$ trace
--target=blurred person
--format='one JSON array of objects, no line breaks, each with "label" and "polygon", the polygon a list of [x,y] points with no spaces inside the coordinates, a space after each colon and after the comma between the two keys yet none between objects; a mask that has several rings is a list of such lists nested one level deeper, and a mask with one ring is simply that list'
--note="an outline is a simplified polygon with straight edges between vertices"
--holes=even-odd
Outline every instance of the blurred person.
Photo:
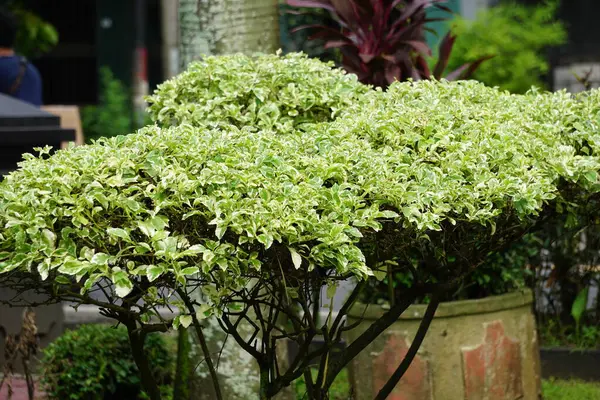
[{"label": "blurred person", "polygon": [[26,58],[16,54],[14,48],[18,27],[18,22],[16,17],[11,12],[4,8],[0,8],[0,93],[6,94],[39,107],[42,105],[42,84],[39,72]]}]

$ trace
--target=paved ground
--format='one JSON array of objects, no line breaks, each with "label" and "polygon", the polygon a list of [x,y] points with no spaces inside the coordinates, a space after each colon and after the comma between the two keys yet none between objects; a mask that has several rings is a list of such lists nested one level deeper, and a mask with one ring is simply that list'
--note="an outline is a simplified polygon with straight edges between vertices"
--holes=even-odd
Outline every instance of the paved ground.
[{"label": "paved ground", "polygon": [[[11,400],[29,400],[26,383],[24,378],[18,377],[13,377],[11,382],[13,393]],[[5,381],[4,387],[0,391],[0,400],[8,400],[8,389]],[[33,398],[41,400],[46,398],[43,392],[40,392],[38,388],[36,388],[35,397]]]}]

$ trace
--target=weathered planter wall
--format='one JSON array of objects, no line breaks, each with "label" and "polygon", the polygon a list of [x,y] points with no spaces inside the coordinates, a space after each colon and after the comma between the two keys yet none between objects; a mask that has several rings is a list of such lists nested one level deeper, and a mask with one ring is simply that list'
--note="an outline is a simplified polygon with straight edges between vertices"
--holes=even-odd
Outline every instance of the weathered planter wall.
[{"label": "weathered planter wall", "polygon": [[[482,400],[512,400],[517,399],[532,400],[537,399],[540,392],[540,368],[538,344],[532,307],[533,296],[529,290],[484,299],[452,302],[440,304],[423,344],[409,369],[388,399],[393,400],[445,400],[449,399]],[[351,379],[358,400],[372,399],[398,366],[409,348],[426,308],[422,305],[412,305],[400,319],[354,360],[351,366]],[[366,309],[362,323],[349,333],[348,342],[352,340],[385,311],[381,307],[372,305]],[[350,314],[351,323],[362,316],[365,305],[355,305]]]}]

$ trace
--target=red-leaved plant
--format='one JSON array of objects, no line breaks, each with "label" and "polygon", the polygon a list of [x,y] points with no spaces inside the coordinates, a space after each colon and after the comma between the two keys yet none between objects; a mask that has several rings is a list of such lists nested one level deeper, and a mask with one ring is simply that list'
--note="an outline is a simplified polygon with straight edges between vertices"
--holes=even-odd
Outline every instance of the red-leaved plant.
[{"label": "red-leaved plant", "polygon": [[309,39],[323,39],[325,48],[339,48],[342,55],[342,66],[349,72],[356,74],[361,82],[385,88],[395,80],[442,78],[449,80],[468,79],[481,63],[491,57],[485,57],[471,63],[467,63],[451,73],[444,75],[456,36],[449,32],[440,43],[438,58],[432,72],[426,59],[433,54],[424,39],[424,32],[428,29],[426,23],[441,19],[427,18],[426,8],[435,7],[451,13],[443,4],[446,0],[286,0],[291,7],[326,9],[338,29],[323,25],[307,25],[298,27],[293,30],[312,29],[316,31]]}]

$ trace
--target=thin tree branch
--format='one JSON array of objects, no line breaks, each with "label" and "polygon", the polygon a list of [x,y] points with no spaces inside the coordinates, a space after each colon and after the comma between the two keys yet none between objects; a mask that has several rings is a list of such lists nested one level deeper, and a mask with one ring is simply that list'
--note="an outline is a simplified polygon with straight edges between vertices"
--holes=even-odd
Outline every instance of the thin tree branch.
[{"label": "thin tree branch", "polygon": [[440,297],[439,293],[434,293],[420,324],[413,341],[406,355],[398,367],[377,395],[374,400],[383,400],[387,399],[389,395],[408,369],[413,360],[425,337],[436,311],[440,301]]},{"label": "thin tree branch", "polygon": [[183,289],[178,289],[177,291],[184,302],[192,318],[192,323],[194,327],[205,358],[206,363],[213,383],[217,400],[223,400],[223,399],[217,373],[212,360],[208,346],[199,321],[192,303],[190,302],[189,298]]},{"label": "thin tree branch", "polygon": [[372,342],[391,325],[396,321],[399,317],[414,301],[421,290],[421,286],[414,286],[406,291],[405,296],[397,302],[395,306],[389,309],[384,315],[374,322],[356,339],[346,348],[331,366],[331,371],[325,382],[324,387],[329,388],[333,382],[334,378],[339,374],[341,370]]}]

